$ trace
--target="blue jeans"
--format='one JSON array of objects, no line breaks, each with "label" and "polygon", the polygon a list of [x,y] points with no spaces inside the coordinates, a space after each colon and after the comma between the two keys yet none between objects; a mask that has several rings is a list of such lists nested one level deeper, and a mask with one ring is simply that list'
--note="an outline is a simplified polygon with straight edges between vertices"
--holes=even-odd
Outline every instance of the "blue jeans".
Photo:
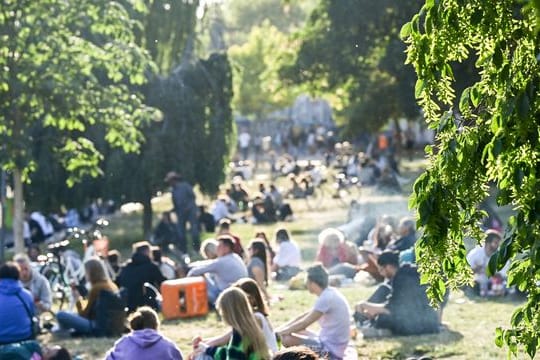
[{"label": "blue jeans", "polygon": [[200,247],[199,228],[197,211],[197,207],[194,207],[186,212],[176,211],[177,221],[177,228],[179,239],[179,248],[182,252],[187,253],[188,247],[187,248],[186,229],[186,223],[189,222],[190,224],[190,231],[191,235],[192,247],[194,251],[198,252]]},{"label": "blue jeans", "polygon": [[214,306],[216,301],[218,297],[222,291],[217,285],[215,281],[212,277],[207,274],[206,276],[205,274],[205,279],[207,288],[207,292],[208,302]]},{"label": "blue jeans", "polygon": [[62,329],[73,329],[77,332],[81,334],[91,334],[93,329],[95,326],[92,321],[81,316],[70,312],[62,311],[57,312],[57,319],[59,324]]}]

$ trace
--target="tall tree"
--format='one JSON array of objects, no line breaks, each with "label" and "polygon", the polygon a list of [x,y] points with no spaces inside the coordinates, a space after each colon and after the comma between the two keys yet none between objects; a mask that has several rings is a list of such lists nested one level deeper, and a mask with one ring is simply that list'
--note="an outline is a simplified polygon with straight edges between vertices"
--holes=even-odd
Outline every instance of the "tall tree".
[{"label": "tall tree", "polygon": [[[298,53],[291,63],[283,67],[280,72],[283,79],[293,83],[309,83],[315,91],[337,94],[338,103],[334,104],[336,108],[341,110],[338,114],[345,122],[350,133],[354,133],[362,129],[377,129],[391,118],[416,118],[420,114],[413,97],[414,75],[412,67],[404,66],[405,48],[399,37],[399,29],[420,8],[421,2],[417,1],[321,0],[310,16],[306,26],[297,36],[300,43]],[[381,98],[385,98],[385,104],[380,103]]]},{"label": "tall tree", "polygon": [[[498,205],[512,205],[517,215],[510,217],[502,245],[489,261],[490,274],[500,269],[509,261],[508,284],[527,292],[527,302],[514,311],[509,329],[497,329],[496,345],[506,344],[513,355],[524,349],[531,358],[535,356],[539,343],[540,289],[538,285],[540,270],[540,143],[540,67],[537,56],[540,52],[539,22],[540,6],[537,1],[486,1],[465,2],[460,0],[427,0],[418,14],[402,28],[401,33],[408,44],[408,61],[414,65],[418,77],[415,93],[424,110],[429,127],[437,130],[437,147],[432,147],[429,154],[430,164],[426,172],[416,181],[411,204],[418,208],[418,223],[424,230],[416,248],[423,281],[429,283],[432,296],[441,298],[447,285],[453,287],[468,282],[471,277],[471,270],[465,259],[464,237],[482,238],[478,224],[484,214],[477,206],[487,197],[491,184],[497,191]],[[461,62],[476,56],[479,79],[462,92],[456,94],[453,61]],[[459,109],[453,109],[452,104],[456,95],[459,100]]]},{"label": "tall tree", "polygon": [[247,34],[250,34],[252,29],[259,26],[266,21],[276,28],[282,33],[289,33],[302,26],[304,23],[310,10],[314,7],[315,0],[302,0],[294,1],[272,0],[244,1],[245,0],[228,0],[224,5],[224,9],[225,21],[227,25],[227,41],[232,45],[241,45],[247,41]]},{"label": "tall tree", "polygon": [[94,144],[85,134],[88,129],[98,125],[103,126],[105,139],[111,144],[127,151],[137,151],[143,137],[139,130],[142,123],[149,120],[151,112],[142,102],[140,97],[129,85],[141,85],[145,79],[144,72],[151,62],[145,52],[134,43],[133,24],[126,11],[118,2],[110,1],[80,0],[76,1],[56,0],[31,1],[27,0],[3,0],[0,4],[0,66],[3,70],[0,74],[0,152],[2,167],[12,172],[15,195],[15,207],[14,230],[16,251],[22,251],[24,247],[22,236],[23,182],[35,167],[35,159],[28,145],[40,139],[32,138],[33,130],[38,127],[52,128],[54,142],[50,142],[57,161],[61,162],[70,175],[68,179],[69,184],[84,175],[96,176],[99,172],[99,160],[101,155]]},{"label": "tall tree", "polygon": [[277,70],[282,62],[288,57],[292,56],[292,43],[288,39],[286,34],[281,32],[266,19],[263,24],[252,28],[245,43],[241,45],[233,45],[228,51],[235,70],[234,87],[234,98],[233,103],[235,111],[241,114],[251,116],[257,119],[274,110],[290,105],[299,92],[298,87],[283,86],[277,74]]}]

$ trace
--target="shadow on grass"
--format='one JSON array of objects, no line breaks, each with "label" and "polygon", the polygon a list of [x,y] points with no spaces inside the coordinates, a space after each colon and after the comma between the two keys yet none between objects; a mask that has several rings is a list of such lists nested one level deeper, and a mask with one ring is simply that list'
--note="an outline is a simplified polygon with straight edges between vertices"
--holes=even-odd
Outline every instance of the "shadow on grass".
[{"label": "shadow on grass", "polygon": [[363,353],[362,348],[368,351],[370,359],[375,355],[372,351],[376,342],[379,347],[382,342],[388,342],[386,346],[383,345],[376,357],[382,359],[406,359],[412,357],[430,356],[438,359],[456,356],[462,356],[467,353],[452,345],[463,339],[463,335],[456,331],[450,329],[446,329],[436,334],[412,336],[398,336],[380,339],[372,339],[366,340],[359,349],[359,356]]}]

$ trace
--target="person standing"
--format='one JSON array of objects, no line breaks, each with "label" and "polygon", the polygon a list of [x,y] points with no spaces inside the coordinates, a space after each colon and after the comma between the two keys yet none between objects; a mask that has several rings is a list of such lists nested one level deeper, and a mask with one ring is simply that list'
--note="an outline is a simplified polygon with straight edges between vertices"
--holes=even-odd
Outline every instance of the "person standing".
[{"label": "person standing", "polygon": [[189,222],[193,252],[194,251],[198,252],[200,247],[198,216],[198,210],[196,204],[196,198],[191,185],[179,174],[175,172],[169,172],[164,179],[171,187],[172,191],[172,199],[174,208],[177,218],[177,226],[179,238],[179,250],[187,254],[186,223]]},{"label": "person standing", "polygon": [[238,143],[243,160],[247,160],[248,156],[249,147],[251,139],[251,137],[247,130],[247,129],[244,128],[240,134],[238,138]]}]

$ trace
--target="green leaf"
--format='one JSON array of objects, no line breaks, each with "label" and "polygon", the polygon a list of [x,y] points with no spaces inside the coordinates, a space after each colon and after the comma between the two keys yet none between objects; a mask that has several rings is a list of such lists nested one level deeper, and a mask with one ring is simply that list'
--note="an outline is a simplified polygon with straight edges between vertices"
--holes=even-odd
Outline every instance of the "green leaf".
[{"label": "green leaf", "polygon": [[503,336],[503,331],[499,326],[497,329],[496,327],[496,332],[495,343],[497,347],[501,347],[504,345]]},{"label": "green leaf", "polygon": [[468,110],[469,106],[470,90],[470,88],[466,88],[463,92],[460,98],[459,104],[459,108],[462,113],[464,113]]},{"label": "green leaf", "polygon": [[402,26],[402,27],[400,31],[400,38],[403,40],[407,39],[411,34],[412,30],[412,25],[409,21]]},{"label": "green leaf", "polygon": [[419,78],[416,82],[415,87],[415,96],[418,100],[419,99],[422,97],[422,93],[425,87],[425,81],[420,79]]}]

